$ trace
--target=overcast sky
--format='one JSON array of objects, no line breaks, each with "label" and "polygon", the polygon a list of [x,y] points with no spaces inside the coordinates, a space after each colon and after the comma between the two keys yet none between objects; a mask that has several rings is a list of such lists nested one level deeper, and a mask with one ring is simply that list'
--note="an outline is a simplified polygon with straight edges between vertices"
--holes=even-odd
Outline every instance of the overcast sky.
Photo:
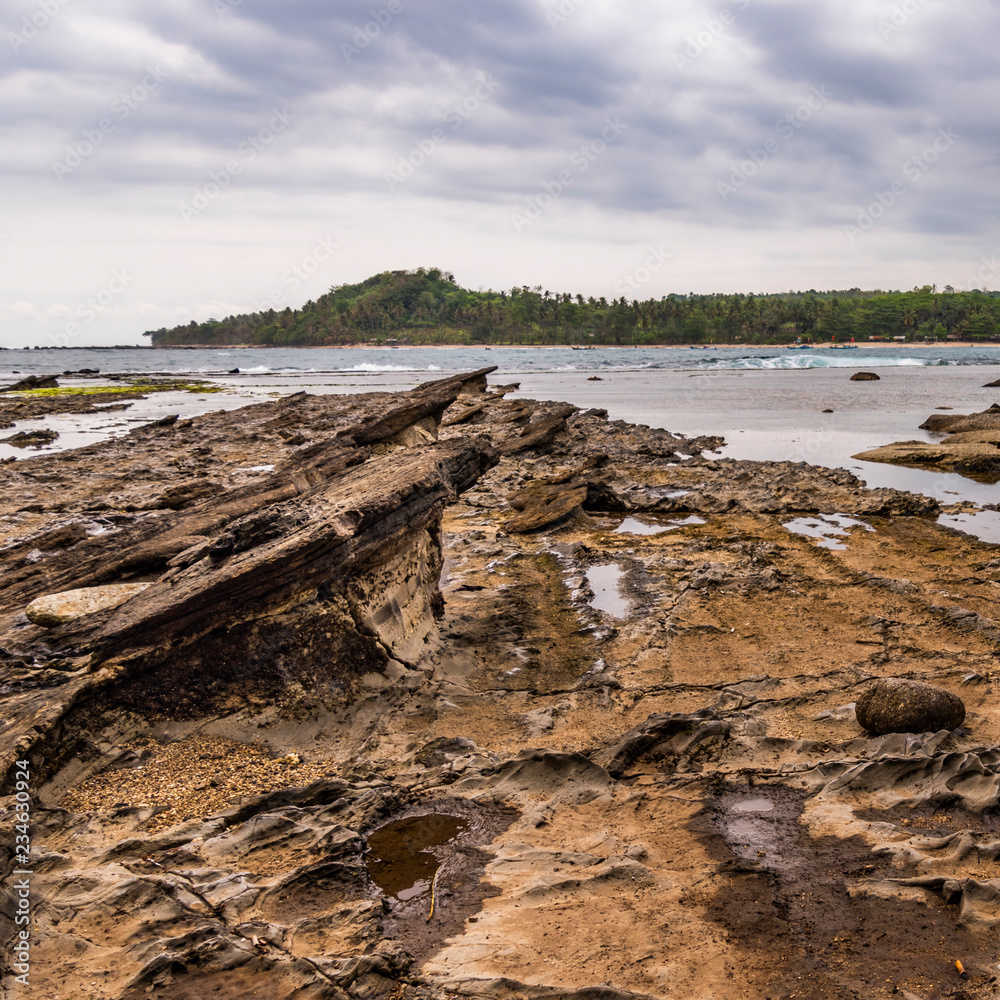
[{"label": "overcast sky", "polygon": [[733,0],[717,3],[688,0],[283,0],[12,0],[5,6],[0,77],[3,191],[0,210],[0,345],[141,343],[143,331],[275,304],[296,306],[336,285],[389,269],[439,265],[471,289],[539,285],[556,292],[647,298],[678,292],[942,286],[1000,288],[998,59],[1000,0]]}]

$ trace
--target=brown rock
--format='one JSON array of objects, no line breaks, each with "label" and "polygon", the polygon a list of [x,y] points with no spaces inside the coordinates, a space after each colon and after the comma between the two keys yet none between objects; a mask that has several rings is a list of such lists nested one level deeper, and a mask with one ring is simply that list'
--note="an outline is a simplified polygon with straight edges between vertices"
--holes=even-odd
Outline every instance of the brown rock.
[{"label": "brown rock", "polygon": [[34,430],[21,432],[0,440],[15,447],[32,447],[39,448],[59,438],[58,432],[42,428]]},{"label": "brown rock", "polygon": [[876,735],[897,732],[931,732],[956,729],[965,719],[966,710],[962,700],[947,690],[928,684],[901,678],[882,678],[873,682],[857,700],[856,709],[857,720],[862,727]]},{"label": "brown rock", "polygon": [[149,587],[150,583],[131,583],[78,589],[40,597],[30,603],[25,610],[26,617],[34,624],[49,628],[59,626],[100,611],[118,607]]},{"label": "brown rock", "polygon": [[865,381],[880,380],[880,376],[878,374],[870,372],[857,372],[849,378],[853,381]]},{"label": "brown rock", "polygon": [[992,482],[1000,473],[1000,451],[991,440],[953,440],[960,435],[955,435],[943,441],[930,443],[918,441],[898,442],[852,456],[860,460],[929,468],[940,471],[952,471],[961,474],[969,474]]},{"label": "brown rock", "polygon": [[511,501],[511,505],[521,512],[507,521],[507,530],[516,533],[530,532],[555,523],[575,512],[587,498],[588,488],[586,484],[581,485],[559,484],[557,485],[540,485],[529,487],[517,494]]},{"label": "brown rock", "polygon": [[861,460],[927,467],[944,471],[952,471],[985,481],[992,482],[1000,478],[1000,407],[995,405],[979,413],[967,414],[933,413],[920,425],[920,429],[948,434],[943,440],[933,442],[913,441],[898,442],[856,455]]},{"label": "brown rock", "polygon": [[993,406],[979,413],[969,414],[932,414],[920,425],[921,429],[954,433],[974,431],[984,431],[1000,429],[1000,410]]},{"label": "brown rock", "polygon": [[0,392],[16,392],[47,388],[58,388],[59,384],[55,376],[38,376],[30,375],[14,384],[1,389]]},{"label": "brown rock", "polygon": [[520,436],[504,442],[500,447],[501,453],[509,455],[530,449],[543,448],[552,442],[555,436],[566,429],[566,418],[576,411],[576,407],[569,404],[563,404],[539,419],[531,421],[522,431]]}]

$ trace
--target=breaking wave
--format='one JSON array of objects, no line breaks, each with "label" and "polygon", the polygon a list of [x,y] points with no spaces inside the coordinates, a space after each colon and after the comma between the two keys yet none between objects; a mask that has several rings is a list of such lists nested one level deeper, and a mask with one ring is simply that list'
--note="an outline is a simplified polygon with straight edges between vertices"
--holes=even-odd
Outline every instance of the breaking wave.
[{"label": "breaking wave", "polygon": [[755,356],[731,357],[707,360],[698,359],[701,363],[696,367],[708,370],[787,370],[821,368],[898,367],[927,367],[952,365],[958,363],[940,358],[905,357],[892,357],[874,354],[870,351],[845,352],[831,355],[816,351],[765,357]]}]

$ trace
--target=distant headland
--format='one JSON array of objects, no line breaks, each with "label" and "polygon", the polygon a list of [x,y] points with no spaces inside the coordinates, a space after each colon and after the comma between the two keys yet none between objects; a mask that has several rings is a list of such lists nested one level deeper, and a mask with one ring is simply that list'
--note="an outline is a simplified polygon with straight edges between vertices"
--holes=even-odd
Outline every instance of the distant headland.
[{"label": "distant headland", "polygon": [[717,343],[760,345],[789,343],[797,339],[819,342],[879,339],[890,341],[1000,341],[1000,292],[922,286],[907,292],[858,289],[760,294],[670,294],[657,299],[589,297],[521,285],[506,291],[474,291],[460,287],[451,273],[435,268],[381,272],[357,284],[343,284],[293,310],[268,301],[260,311],[146,332],[154,347],[213,346],[312,347],[423,345],[639,345]]}]

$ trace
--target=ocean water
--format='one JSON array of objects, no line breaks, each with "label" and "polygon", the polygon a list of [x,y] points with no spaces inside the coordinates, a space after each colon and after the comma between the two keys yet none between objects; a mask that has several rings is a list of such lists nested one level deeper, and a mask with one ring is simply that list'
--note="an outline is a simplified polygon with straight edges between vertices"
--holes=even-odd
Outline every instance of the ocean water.
[{"label": "ocean water", "polygon": [[858,350],[842,351],[819,347],[807,351],[782,348],[582,348],[555,347],[421,348],[191,348],[157,349],[145,348],[0,350],[0,379],[14,372],[36,374],[93,368],[109,372],[156,372],[177,375],[222,375],[238,367],[242,374],[275,376],[330,375],[361,378],[439,372],[443,374],[492,365],[511,376],[542,373],[585,371],[589,373],[672,370],[718,371],[729,370],[794,370],[827,368],[892,367],[1000,366],[1000,344],[969,346],[907,345],[863,345]]},{"label": "ocean water", "polygon": [[[891,486],[935,497],[945,504],[967,499],[981,505],[1000,501],[1000,485],[979,483],[958,475],[861,462],[852,455],[896,440],[935,440],[918,426],[934,411],[975,412],[1000,402],[1000,390],[984,385],[1000,377],[1000,345],[966,346],[878,345],[851,351],[766,349],[602,348],[579,350],[564,348],[203,349],[83,349],[0,351],[0,386],[27,374],[55,374],[89,368],[111,373],[158,373],[207,379],[226,391],[204,395],[172,392],[153,395],[122,412],[51,418],[19,424],[17,430],[48,425],[62,435],[47,451],[76,446],[104,437],[125,434],[133,426],[175,412],[190,414],[240,406],[290,392],[343,393],[404,390],[446,375],[496,365],[492,383],[519,382],[518,396],[559,400],[607,410],[610,417],[664,428],[684,435],[719,435],[727,442],[718,455],[743,459],[800,461],[849,469],[870,486]],[[1000,543],[1000,518],[981,515],[949,524]],[[851,382],[849,375],[858,370],[875,371],[880,381]],[[0,443],[0,457],[37,454]],[[95,383],[66,375],[64,385]]]}]

